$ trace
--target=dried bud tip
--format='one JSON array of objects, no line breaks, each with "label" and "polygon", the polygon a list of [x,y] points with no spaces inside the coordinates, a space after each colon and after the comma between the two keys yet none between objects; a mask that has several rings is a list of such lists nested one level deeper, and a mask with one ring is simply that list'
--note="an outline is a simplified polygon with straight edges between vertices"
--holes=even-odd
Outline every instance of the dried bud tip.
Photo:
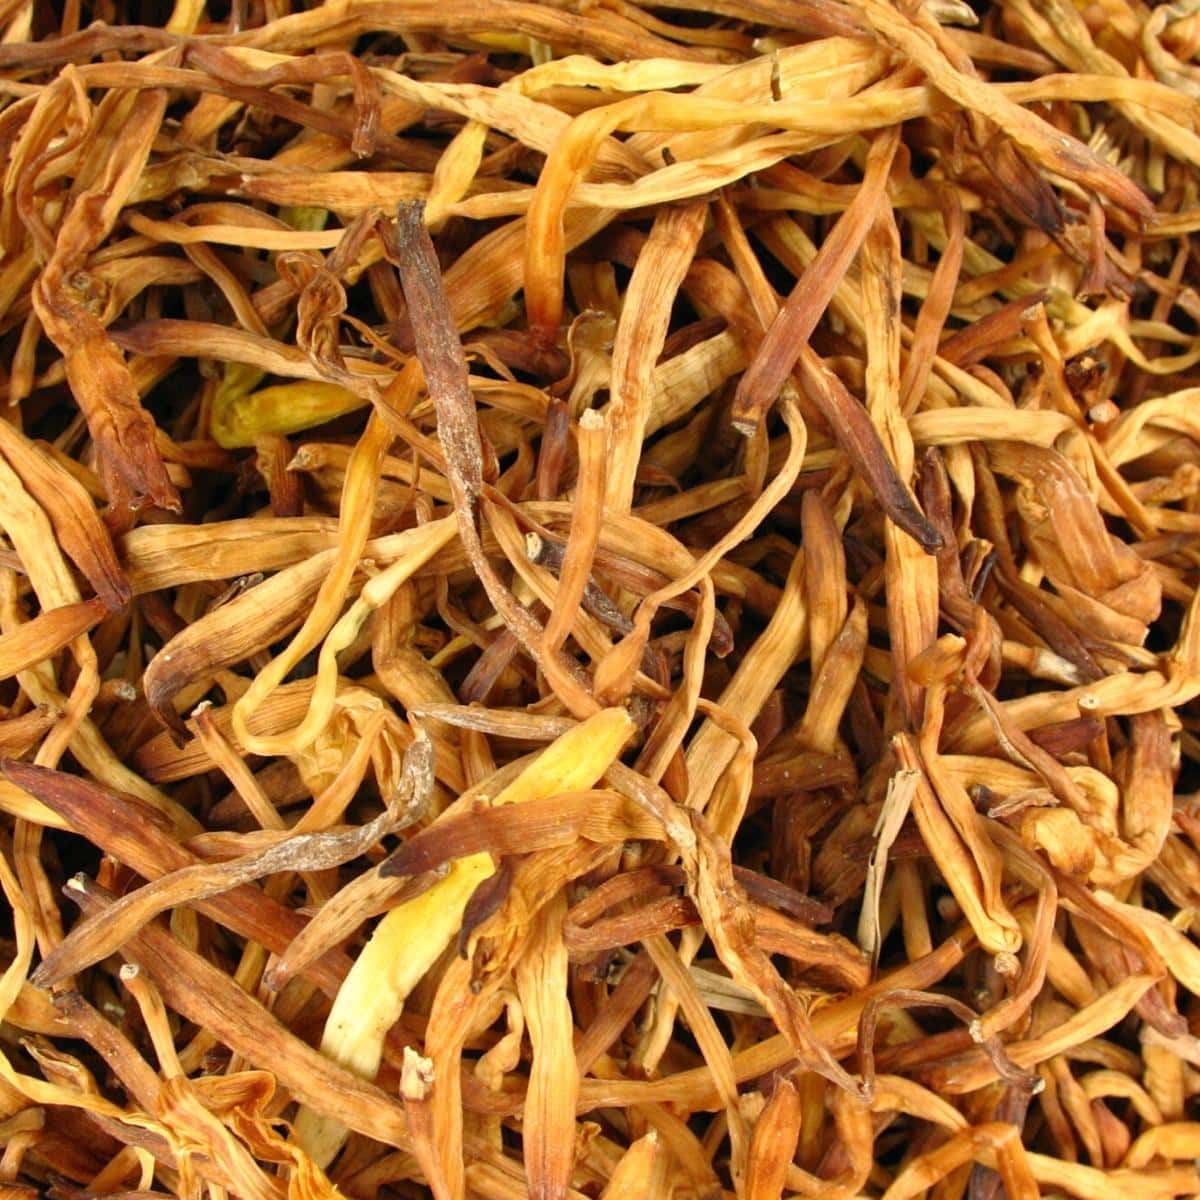
[{"label": "dried bud tip", "polygon": [[420,1055],[410,1045],[404,1048],[400,1090],[402,1098],[407,1101],[420,1102],[426,1099],[434,1081],[433,1061]]}]

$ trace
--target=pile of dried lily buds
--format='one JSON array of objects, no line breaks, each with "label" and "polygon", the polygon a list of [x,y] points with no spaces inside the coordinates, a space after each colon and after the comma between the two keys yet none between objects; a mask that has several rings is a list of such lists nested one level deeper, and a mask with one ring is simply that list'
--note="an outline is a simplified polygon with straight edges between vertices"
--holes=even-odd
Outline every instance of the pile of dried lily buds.
[{"label": "pile of dried lily buds", "polygon": [[0,1195],[5,1200],[401,1200],[854,1200],[1160,1200],[1200,1194],[1200,242],[1200,4],[1103,0],[413,0],[2,0],[0,11],[0,879]]}]

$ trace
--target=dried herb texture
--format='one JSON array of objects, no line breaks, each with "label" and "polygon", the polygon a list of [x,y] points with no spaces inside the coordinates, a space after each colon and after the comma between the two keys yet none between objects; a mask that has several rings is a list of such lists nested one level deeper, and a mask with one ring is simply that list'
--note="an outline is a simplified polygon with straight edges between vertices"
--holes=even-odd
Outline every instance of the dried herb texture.
[{"label": "dried herb texture", "polygon": [[0,2],[0,756],[0,1189],[5,1197],[522,1200],[998,1199],[1161,1200],[1200,1193],[1200,945],[1200,349],[1195,236],[1200,230],[1200,18],[1194,6],[1033,0],[704,0],[700,3],[215,0]]}]

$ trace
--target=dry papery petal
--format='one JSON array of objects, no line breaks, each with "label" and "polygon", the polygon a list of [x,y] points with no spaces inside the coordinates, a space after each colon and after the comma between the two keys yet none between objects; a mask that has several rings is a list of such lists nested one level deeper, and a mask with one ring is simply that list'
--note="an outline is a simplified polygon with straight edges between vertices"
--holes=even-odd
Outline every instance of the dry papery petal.
[{"label": "dry papery petal", "polygon": [[0,2],[0,904],[0,1200],[376,1199],[918,1200],[1161,1200],[1199,1194],[1200,946],[1200,358],[1197,4],[708,0],[570,5],[551,0]]}]

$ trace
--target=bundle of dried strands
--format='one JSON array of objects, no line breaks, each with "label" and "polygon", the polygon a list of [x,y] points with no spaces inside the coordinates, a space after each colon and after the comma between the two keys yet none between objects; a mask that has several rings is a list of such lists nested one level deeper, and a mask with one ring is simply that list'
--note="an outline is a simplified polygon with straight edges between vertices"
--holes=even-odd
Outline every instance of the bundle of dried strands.
[{"label": "bundle of dried strands", "polygon": [[997,1199],[1163,1200],[1200,1193],[1200,646],[1200,264],[1200,6],[1112,0],[810,0],[439,0],[5,0],[0,5],[0,761],[0,885],[7,900],[0,980],[0,1192],[5,1198],[578,1200]]}]

